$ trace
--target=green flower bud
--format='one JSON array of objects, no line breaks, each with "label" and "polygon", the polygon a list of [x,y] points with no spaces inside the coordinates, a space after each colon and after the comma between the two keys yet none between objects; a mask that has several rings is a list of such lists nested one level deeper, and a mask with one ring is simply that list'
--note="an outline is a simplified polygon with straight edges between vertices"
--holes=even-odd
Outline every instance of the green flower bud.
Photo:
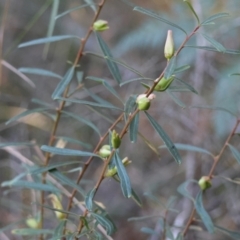
[{"label": "green flower bud", "polygon": [[29,218],[27,219],[26,220],[26,225],[30,228],[35,229],[39,229],[40,227],[40,221],[34,218]]},{"label": "green flower bud", "polygon": [[198,183],[200,187],[203,191],[211,187],[212,186],[211,181],[211,180],[208,176],[205,176],[201,177],[201,178],[198,182]]},{"label": "green flower bud", "polygon": [[111,150],[110,145],[103,145],[99,151],[99,155],[104,158],[106,158],[110,156],[111,152]]},{"label": "green flower bud", "polygon": [[[170,78],[166,79],[165,77],[161,78],[161,79],[155,87],[154,90],[157,91],[164,91],[170,86],[173,81],[175,77],[175,75],[171,76]],[[159,79],[154,80],[156,81]]]},{"label": "green flower bud", "polygon": [[143,95],[139,95],[136,101],[137,105],[138,105],[138,109],[141,110],[148,110],[150,108],[151,102],[149,98],[145,96],[147,95],[144,94]]},{"label": "green flower bud", "polygon": [[104,31],[108,29],[109,29],[108,22],[104,20],[96,20],[98,21],[94,22],[93,27],[94,31]]},{"label": "green flower bud", "polygon": [[121,143],[121,139],[118,133],[114,130],[113,129],[111,141],[112,147],[116,149],[120,147]]},{"label": "green flower bud", "polygon": [[[105,173],[104,176],[105,177],[113,177],[116,173],[117,175],[117,168],[115,167],[111,168],[108,168]],[[127,158],[129,157],[124,157],[126,158],[122,159],[122,162],[124,166],[126,166],[130,164],[132,162]]]},{"label": "green flower bud", "polygon": [[[53,208],[60,210],[63,210],[62,204],[57,195],[53,194],[51,194],[47,197],[50,198],[51,202],[52,202]],[[56,217],[59,219],[64,219],[66,218],[66,214],[62,212],[58,211],[55,211]]]},{"label": "green flower bud", "polygon": [[173,31],[169,30],[168,31],[167,37],[164,50],[164,54],[166,59],[169,60],[174,56],[174,51],[175,51],[174,47],[174,43],[173,39],[172,32]]}]

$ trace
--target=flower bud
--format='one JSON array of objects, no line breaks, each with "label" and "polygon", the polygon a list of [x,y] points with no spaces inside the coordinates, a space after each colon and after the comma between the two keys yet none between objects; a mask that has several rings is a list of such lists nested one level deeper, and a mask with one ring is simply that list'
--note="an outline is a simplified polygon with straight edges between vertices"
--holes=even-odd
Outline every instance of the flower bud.
[{"label": "flower bud", "polygon": [[110,156],[111,152],[111,150],[110,145],[103,145],[99,151],[99,155],[104,158],[106,158]]},{"label": "flower bud", "polygon": [[116,149],[120,147],[121,143],[121,139],[118,133],[114,130],[113,129],[111,140],[112,147]]},{"label": "flower bud", "polygon": [[94,22],[93,27],[94,31],[103,31],[109,29],[108,22],[104,20],[96,20],[98,21]]},{"label": "flower bud", "polygon": [[[175,75],[172,75],[170,78],[166,79],[165,77],[161,78],[161,79],[155,87],[154,90],[157,91],[161,91],[159,92],[163,91],[167,90],[167,89],[171,84],[173,81],[175,77]],[[156,81],[159,79],[154,80]]]},{"label": "flower bud", "polygon": [[165,43],[164,54],[166,59],[169,60],[174,56],[174,43],[173,39],[172,32],[171,30],[168,30],[167,38]]},{"label": "flower bud", "polygon": [[143,94],[139,95],[136,101],[137,105],[138,105],[138,109],[141,110],[148,110],[151,104],[151,102],[149,98],[145,96],[147,95],[146,94]]},{"label": "flower bud", "polygon": [[[51,194],[47,197],[49,197],[52,203],[53,207],[54,208],[59,210],[63,210],[62,204],[61,203],[57,195],[53,194]],[[66,214],[62,212],[58,211],[55,211],[56,217],[59,219],[64,219],[66,216]]]},{"label": "flower bud", "polygon": [[211,187],[212,186],[210,177],[206,176],[202,176],[200,180],[199,179],[198,183],[200,187],[203,191]]},{"label": "flower bud", "polygon": [[35,229],[39,229],[40,227],[40,221],[35,218],[29,218],[27,219],[26,220],[26,225],[30,228]]}]

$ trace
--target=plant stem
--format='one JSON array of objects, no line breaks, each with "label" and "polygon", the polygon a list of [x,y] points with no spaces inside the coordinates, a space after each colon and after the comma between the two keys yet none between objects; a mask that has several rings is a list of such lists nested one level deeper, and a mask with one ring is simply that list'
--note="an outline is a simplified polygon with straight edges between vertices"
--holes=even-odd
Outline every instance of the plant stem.
[{"label": "plant stem", "polygon": [[[232,130],[226,140],[218,155],[214,156],[214,161],[208,175],[209,178],[212,178],[217,165],[219,163],[220,159],[231,139],[235,133],[237,128],[240,123],[240,119],[237,119],[235,124]],[[188,220],[188,221],[184,230],[183,231],[183,236],[185,236],[194,219],[195,212],[195,208],[193,208]]]}]

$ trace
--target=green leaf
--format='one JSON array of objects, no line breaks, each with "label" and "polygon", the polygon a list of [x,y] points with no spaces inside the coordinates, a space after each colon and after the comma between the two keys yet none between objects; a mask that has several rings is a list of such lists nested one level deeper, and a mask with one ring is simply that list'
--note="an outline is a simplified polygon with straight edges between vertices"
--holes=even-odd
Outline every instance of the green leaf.
[{"label": "green leaf", "polygon": [[[121,81],[121,75],[119,70],[117,64],[112,61],[111,61],[108,59],[106,59],[108,67],[111,73],[114,78],[118,83],[119,85]],[[113,57],[110,51],[110,50],[106,44],[101,37],[99,33],[96,32],[96,36],[102,51],[104,54],[104,56],[111,57],[111,58]]]},{"label": "green leaf", "polygon": [[39,44],[43,44],[53,42],[59,41],[72,38],[76,38],[80,39],[76,36],[70,35],[61,35],[57,36],[51,36],[53,37],[42,38],[38,39],[23,43],[18,46],[19,48],[35,45]]},{"label": "green leaf", "polygon": [[99,156],[93,153],[89,152],[88,152],[77,150],[62,148],[51,147],[49,146],[44,145],[41,147],[41,151],[42,150],[46,152],[49,152],[57,155],[74,156],[81,156],[86,157],[84,156],[89,157],[93,156],[95,157],[99,157]]},{"label": "green leaf", "polygon": [[95,125],[88,120],[85,119],[79,116],[76,116],[78,115],[65,111],[63,111],[61,112],[73,118],[74,119],[75,119],[85,124],[93,129],[99,136],[101,139],[101,134],[99,130],[96,126],[97,125]]},{"label": "green leaf", "polygon": [[176,104],[183,108],[186,108],[186,105],[178,98],[173,94],[171,90],[168,89],[166,90],[169,95],[173,100]]},{"label": "green leaf", "polygon": [[132,194],[131,198],[136,202],[138,206],[142,207],[142,202],[140,198],[134,190],[132,188]]},{"label": "green leaf", "polygon": [[78,84],[81,84],[83,80],[83,75],[85,74],[81,71],[76,71],[76,76]]},{"label": "green leaf", "polygon": [[53,231],[49,229],[36,229],[26,228],[23,228],[19,229],[14,229],[10,232],[15,235],[28,236],[34,235],[49,234],[53,234]]},{"label": "green leaf", "polygon": [[122,162],[122,161],[117,152],[115,152],[114,156],[114,160],[117,170],[118,174],[121,184],[121,188],[124,196],[128,198],[130,198],[132,195],[132,190],[130,180],[125,168],[125,167]]},{"label": "green leaf", "polygon": [[96,188],[94,188],[86,195],[85,200],[85,204],[87,209],[91,212],[93,209],[93,199],[96,192]]},{"label": "green leaf", "polygon": [[91,5],[92,10],[96,13],[97,10],[95,5],[97,4],[93,2],[95,1],[91,0],[84,0],[87,4]]},{"label": "green leaf", "polygon": [[95,218],[97,222],[105,228],[108,235],[111,235],[115,230],[114,224],[108,219],[105,217],[96,213],[91,213],[91,215]]},{"label": "green leaf", "polygon": [[210,37],[205,34],[202,33],[202,36],[216,48],[219,52],[224,52],[222,53],[226,52],[226,48],[221,44],[214,39]]},{"label": "green leaf", "polygon": [[103,56],[93,52],[87,51],[83,53],[88,54],[101,58],[108,59],[108,60],[113,62],[124,67],[125,68],[131,71],[132,72],[136,73],[137,75],[143,78],[145,78],[140,72],[134,69],[127,64],[108,56]]},{"label": "green leaf", "polygon": [[6,181],[1,184],[2,187],[7,187],[5,186],[14,187],[27,188],[32,189],[44,191],[57,192],[62,192],[59,189],[51,185],[44,184],[40,183],[32,182],[21,180],[17,181],[13,181],[15,182],[10,181]]},{"label": "green leaf", "polygon": [[50,104],[43,101],[39,99],[34,98],[30,100],[32,101],[31,102],[35,103],[44,107],[48,107],[47,108],[55,110],[55,107]]},{"label": "green leaf", "polygon": [[190,106],[190,108],[197,108],[204,109],[217,110],[226,112],[236,117],[238,117],[236,114],[225,108],[216,106]]},{"label": "green leaf", "polygon": [[176,66],[176,57],[173,57],[168,63],[168,64],[164,73],[164,77],[167,79],[169,79],[173,74],[175,70]]},{"label": "green leaf", "polygon": [[55,21],[56,20],[72,12],[80,9],[83,8],[93,5],[95,4],[93,3],[89,4],[85,4],[75,7],[63,12],[63,13],[59,14],[55,17]]},{"label": "green leaf", "polygon": [[167,24],[179,29],[180,30],[182,31],[187,35],[186,31],[184,29],[177,25],[161,17],[156,13],[150,10],[145,9],[141,7],[134,7],[134,9],[132,10],[137,11],[152,17]]},{"label": "green leaf", "polygon": [[127,118],[128,120],[130,114],[134,112],[136,108],[136,102],[137,96],[135,95],[131,95],[126,102],[124,106],[124,111],[125,121],[127,121]]},{"label": "green leaf", "polygon": [[88,79],[99,82],[111,93],[122,102],[121,98],[120,97],[113,87],[105,80],[103,79],[91,76],[89,76],[85,78]]},{"label": "green leaf", "polygon": [[126,84],[128,84],[135,81],[145,80],[149,80],[154,81],[154,79],[150,78],[135,78],[130,80],[120,83],[122,84],[118,85],[121,87]]},{"label": "green leaf", "polygon": [[53,77],[57,78],[62,79],[62,76],[59,75],[50,71],[42,69],[36,68],[19,68],[18,70],[23,73],[33,74],[38,75],[44,76]]},{"label": "green leaf", "polygon": [[202,202],[202,191],[200,191],[197,196],[196,199],[195,203],[195,207],[197,212],[201,218],[203,222],[209,233],[214,233],[214,226],[212,221],[209,215],[205,209]]},{"label": "green leaf", "polygon": [[104,108],[113,109],[123,111],[121,108],[116,107],[112,105],[106,104],[101,104],[93,102],[82,100],[75,99],[71,98],[66,98],[58,97],[57,99],[68,102],[76,103],[86,105],[97,107]]},{"label": "green leaf", "polygon": [[64,175],[56,169],[51,169],[53,170],[50,170],[51,175],[52,175],[59,180],[64,184],[65,184],[73,188],[74,189],[75,189],[84,197],[85,195],[84,190],[77,184],[69,178],[68,177]]},{"label": "green leaf", "polygon": [[69,85],[71,80],[72,80],[74,73],[75,68],[73,65],[66,73],[65,75],[59,83],[54,91],[52,95],[52,99],[56,100],[65,90],[68,85]]},{"label": "green leaf", "polygon": [[62,139],[63,139],[63,140],[68,142],[71,143],[77,144],[82,146],[88,149],[92,149],[92,146],[89,144],[75,139],[68,137],[63,136],[59,136],[55,138]]},{"label": "green leaf", "polygon": [[83,162],[77,161],[66,161],[68,162],[52,163],[45,167],[43,166],[37,166],[37,167],[35,166],[29,169],[27,173],[25,174],[38,174],[46,172],[56,168],[70,165],[76,164],[80,165],[79,164]]},{"label": "green leaf", "polygon": [[5,124],[7,125],[11,123],[20,119],[21,118],[31,114],[34,113],[44,112],[45,111],[50,109],[48,108],[38,108],[31,110],[27,110],[15,116],[8,120]]},{"label": "green leaf", "polygon": [[233,73],[228,76],[240,76],[240,73]]},{"label": "green leaf", "polygon": [[139,113],[137,113],[132,120],[129,127],[130,141],[134,143],[137,141],[138,130],[139,122]]},{"label": "green leaf", "polygon": [[[59,0],[53,0],[52,5],[52,9],[50,17],[50,20],[48,25],[47,38],[52,37],[55,26],[55,17],[57,14],[59,6]],[[45,60],[50,46],[50,43],[46,43],[44,47],[43,53],[43,57]]]},{"label": "green leaf", "polygon": [[159,235],[157,232],[150,228],[146,227],[142,227],[140,230],[141,232],[151,235]]},{"label": "green leaf", "polygon": [[[212,47],[204,46],[200,46],[188,45],[183,46],[189,48],[194,48],[204,50],[210,51],[219,52],[216,48]],[[240,50],[226,49],[224,53],[233,54],[240,54]]]},{"label": "green leaf", "polygon": [[[9,224],[0,228],[0,233],[1,233],[5,231],[9,230],[15,226],[16,225],[22,224],[22,223],[26,221],[26,218],[23,218],[23,219],[13,222],[12,222]],[[10,204],[10,201],[7,203]],[[3,208],[2,202],[1,205]]]},{"label": "green leaf", "polygon": [[213,154],[205,149],[201,148],[191,145],[187,144],[175,143],[176,148],[179,150],[191,151],[196,152],[208,154],[208,155],[213,156]]},{"label": "green leaf", "polygon": [[162,139],[166,145],[169,151],[172,155],[177,163],[180,164],[182,160],[181,159],[180,155],[177,149],[169,137],[158,123],[146,112],[145,113],[148,119],[153,127],[157,132]]},{"label": "green leaf", "polygon": [[0,143],[0,148],[2,148],[10,146],[33,146],[36,144],[29,142],[7,142],[3,143]]},{"label": "green leaf", "polygon": [[238,150],[234,147],[232,145],[228,144],[229,147],[233,156],[234,156],[238,163],[240,164],[240,154]]},{"label": "green leaf", "polygon": [[196,180],[188,180],[186,181],[180,185],[179,186],[177,190],[179,193],[188,198],[194,202],[195,202],[194,198],[191,196],[187,188],[188,184],[192,182],[195,183],[199,184],[198,183]]},{"label": "green leaf", "polygon": [[214,20],[224,17],[228,17],[229,15],[229,13],[223,12],[224,13],[219,13],[212,16],[208,18],[204,21],[200,24],[202,25],[206,25],[210,23]]},{"label": "green leaf", "polygon": [[53,238],[50,240],[58,240],[65,236],[65,235],[62,234],[67,220],[65,219],[64,219],[60,221],[58,225],[55,229],[53,234]]},{"label": "green leaf", "polygon": [[189,84],[180,79],[175,77],[175,79],[181,83],[188,89],[192,92],[196,94],[198,94],[198,92]]},{"label": "green leaf", "polygon": [[215,225],[215,229],[229,236],[234,239],[239,240],[240,238],[240,232],[233,231],[222,227],[218,226]]},{"label": "green leaf", "polygon": [[184,65],[180,67],[179,67],[174,70],[174,74],[182,72],[190,68],[190,65]]},{"label": "green leaf", "polygon": [[199,25],[200,21],[199,18],[191,4],[192,3],[190,3],[186,0],[183,1],[188,5],[189,8],[192,12],[196,18]]}]

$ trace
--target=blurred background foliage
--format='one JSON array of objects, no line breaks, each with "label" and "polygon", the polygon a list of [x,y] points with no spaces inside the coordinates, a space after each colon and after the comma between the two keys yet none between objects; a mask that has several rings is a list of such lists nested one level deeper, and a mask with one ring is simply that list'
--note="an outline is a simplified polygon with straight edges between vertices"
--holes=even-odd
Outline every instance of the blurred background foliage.
[{"label": "blurred background foliage", "polygon": [[[0,38],[2,65],[1,64],[0,118],[1,142],[21,142],[34,141],[40,146],[47,143],[53,122],[54,112],[48,114],[36,113],[22,119],[16,123],[5,125],[6,120],[26,109],[42,107],[31,99],[37,99],[55,107],[58,103],[52,101],[51,96],[59,80],[55,78],[26,74],[29,82],[22,79],[14,70],[25,67],[39,68],[49,70],[63,76],[74,59],[80,43],[75,40],[66,40],[53,43],[49,46],[39,45],[19,49],[18,45],[23,42],[47,36],[51,23],[52,0],[0,0],[1,23]],[[137,143],[131,143],[126,135],[120,150],[122,157],[128,156],[133,162],[127,169],[133,186],[143,201],[143,208],[138,207],[133,201],[123,198],[119,185],[111,179],[104,180],[96,196],[96,200],[103,203],[119,229],[113,239],[159,239],[158,235],[150,236],[140,231],[141,227],[150,227],[160,233],[158,216],[144,221],[127,221],[128,218],[152,215],[160,216],[165,213],[161,203],[166,204],[171,196],[178,197],[172,206],[180,212],[169,214],[169,224],[182,227],[191,209],[191,203],[177,193],[177,187],[187,179],[197,179],[207,174],[212,160],[207,155],[191,152],[181,151],[183,162],[179,167],[167,150],[157,148],[163,144],[148,122],[145,115],[141,115],[139,131],[144,138],[139,136]],[[240,85],[239,76],[229,76],[229,74],[239,72],[239,55],[231,55],[186,48],[178,56],[178,66],[189,64],[191,69],[180,74],[180,78],[190,84],[198,91],[199,95],[188,92],[178,92],[174,93],[186,107],[180,107],[165,92],[158,94],[149,112],[161,125],[175,143],[191,144],[206,149],[214,154],[218,153],[234,123],[235,119],[228,112],[196,108],[190,106],[214,106],[223,107],[237,114],[239,113],[239,93]],[[155,79],[162,71],[166,61],[163,54],[164,43],[168,29],[172,29],[176,46],[180,45],[185,35],[177,29],[132,10],[135,5],[154,10],[162,17],[176,23],[189,32],[197,25],[195,19],[182,0],[121,1],[117,0],[108,0],[101,13],[100,18],[108,21],[110,29],[102,33],[103,38],[111,49],[114,56],[140,72],[146,77]],[[239,13],[240,5],[239,0],[193,0],[192,3],[201,20],[219,12],[230,12],[230,17],[218,20],[215,25],[204,26],[190,41],[188,45],[210,46],[200,33],[206,33],[217,40],[228,49],[239,49],[240,21]],[[239,186],[220,178],[213,179],[213,190],[208,192],[205,197],[205,206],[217,225],[234,230],[240,230]],[[106,79],[126,102],[130,95],[143,93],[144,89],[138,81],[120,88],[112,78],[103,59],[88,54],[80,61],[79,71],[83,71],[83,83],[86,89],[119,107],[119,101],[106,91],[104,87],[86,79],[87,75]],[[20,220],[27,216],[36,214],[36,206],[29,204],[34,200],[31,191],[1,188],[1,227]],[[26,157],[36,164],[43,155],[37,147],[8,147],[1,150],[0,182],[12,179],[25,169],[22,158]],[[93,16],[92,8],[86,7],[72,12],[56,20],[52,35],[75,35],[81,37],[86,33]],[[89,144],[92,150],[98,141],[98,136],[90,127],[63,115],[56,135],[72,137]],[[66,109],[90,121],[97,126],[102,134],[108,129],[109,123],[118,116],[116,111],[92,109],[83,105],[69,104]],[[221,175],[232,179],[239,177],[239,167],[228,150],[227,150],[216,170],[215,175]],[[87,191],[93,187],[99,175],[100,160],[96,160],[87,172],[83,186]],[[187,239],[229,239],[226,235],[219,233],[213,236],[198,229],[190,230]],[[59,1],[58,14],[84,3],[79,0]],[[85,51],[101,53],[99,46],[93,33],[87,43]],[[119,65],[123,82],[139,76]],[[80,99],[91,99],[87,90],[77,91],[74,96]],[[2,235],[1,239],[22,239],[10,234],[11,228]],[[56,226],[50,210],[47,215],[49,226]],[[69,142],[66,147],[76,149],[87,149],[83,147]],[[239,136],[235,135],[231,143],[239,148]],[[69,160],[65,157],[53,156],[52,162]],[[71,85],[71,91],[78,85],[76,76]],[[77,172],[72,172],[71,179],[76,180]],[[63,205],[66,206],[67,200],[63,197]],[[158,201],[150,200],[152,194]],[[17,225],[24,227],[24,220]],[[62,170],[69,171],[68,167]]]}]

